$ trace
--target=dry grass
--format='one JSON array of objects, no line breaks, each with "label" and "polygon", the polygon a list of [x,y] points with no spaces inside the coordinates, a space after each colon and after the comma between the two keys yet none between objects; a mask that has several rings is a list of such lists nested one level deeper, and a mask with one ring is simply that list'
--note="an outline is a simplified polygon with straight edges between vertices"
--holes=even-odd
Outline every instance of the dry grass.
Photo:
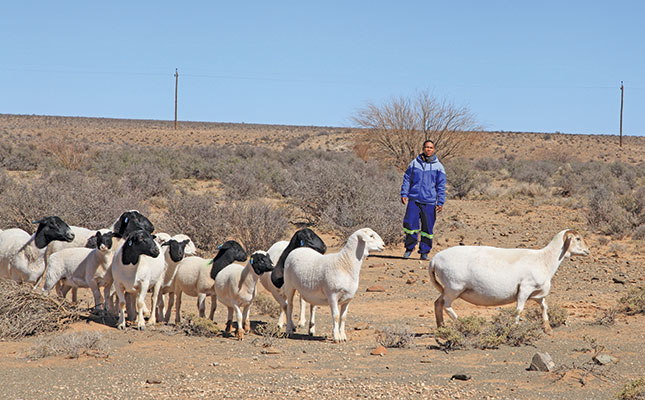
[{"label": "dry grass", "polygon": [[376,332],[376,341],[381,345],[387,348],[407,348],[412,344],[414,336],[410,331],[404,328],[397,328],[388,327]]},{"label": "dry grass", "polygon": [[188,314],[182,321],[178,328],[182,331],[188,336],[213,337],[220,335],[221,330],[217,326],[213,321],[207,318],[202,318],[198,317],[193,314]]},{"label": "dry grass", "polygon": [[100,358],[106,358],[108,355],[108,346],[101,333],[95,332],[73,332],[59,335],[41,340],[32,348],[28,358],[34,360],[52,356],[60,355],[71,359],[75,359],[82,355],[85,355]]},{"label": "dry grass", "polygon": [[276,322],[264,323],[266,324],[257,325],[254,330],[260,337],[254,340],[253,343],[260,346],[266,348],[271,347],[276,343],[277,339],[286,337],[286,335],[279,327]]},{"label": "dry grass", "polygon": [[621,392],[618,396],[618,399],[623,400],[645,400],[645,377],[628,382],[625,386]]},{"label": "dry grass", "polygon": [[15,340],[20,338],[63,329],[65,325],[81,319],[83,315],[82,309],[60,298],[52,296],[47,296],[33,290],[31,286],[27,284],[21,285],[13,281],[0,279],[0,340]]}]

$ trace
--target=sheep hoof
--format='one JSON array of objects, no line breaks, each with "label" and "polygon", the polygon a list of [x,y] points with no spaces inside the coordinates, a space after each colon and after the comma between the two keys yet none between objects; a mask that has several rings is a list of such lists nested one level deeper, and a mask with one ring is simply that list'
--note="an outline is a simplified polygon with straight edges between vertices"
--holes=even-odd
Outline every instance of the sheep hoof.
[{"label": "sheep hoof", "polygon": [[230,333],[232,329],[232,321],[228,320],[230,321],[227,321],[226,325],[225,330],[226,333]]},{"label": "sheep hoof", "polygon": [[244,334],[245,334],[244,330],[239,330],[236,332],[236,336],[237,340],[241,340],[240,341],[244,339]]},{"label": "sheep hoof", "polygon": [[125,323],[121,324],[118,324],[117,326],[118,330],[120,330],[125,331],[126,325],[125,327]]},{"label": "sheep hoof", "polygon": [[248,322],[244,324],[244,331],[249,331],[251,330],[250,323],[251,322]]}]

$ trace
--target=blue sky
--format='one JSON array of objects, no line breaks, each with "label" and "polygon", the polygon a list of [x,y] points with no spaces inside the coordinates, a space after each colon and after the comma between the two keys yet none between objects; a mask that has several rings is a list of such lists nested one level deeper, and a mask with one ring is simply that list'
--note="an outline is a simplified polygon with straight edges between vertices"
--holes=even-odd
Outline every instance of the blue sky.
[{"label": "blue sky", "polygon": [[394,96],[413,96],[423,89],[456,105],[468,107],[485,129],[492,130],[604,134],[619,134],[620,81],[625,83],[623,135],[645,135],[645,1],[350,1],[207,1],[179,2],[157,1],[59,1],[5,1],[0,18],[0,113],[170,120],[174,118],[175,67],[179,70],[179,120],[327,126],[352,126],[351,116],[370,102],[380,105]]}]

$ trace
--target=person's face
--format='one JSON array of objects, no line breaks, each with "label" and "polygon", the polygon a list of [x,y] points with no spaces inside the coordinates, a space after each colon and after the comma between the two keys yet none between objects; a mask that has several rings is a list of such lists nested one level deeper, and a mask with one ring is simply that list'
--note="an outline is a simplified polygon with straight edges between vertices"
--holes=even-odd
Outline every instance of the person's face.
[{"label": "person's face", "polygon": [[434,144],[430,142],[429,142],[425,144],[423,149],[423,153],[428,157],[432,156],[434,154],[435,150]]}]

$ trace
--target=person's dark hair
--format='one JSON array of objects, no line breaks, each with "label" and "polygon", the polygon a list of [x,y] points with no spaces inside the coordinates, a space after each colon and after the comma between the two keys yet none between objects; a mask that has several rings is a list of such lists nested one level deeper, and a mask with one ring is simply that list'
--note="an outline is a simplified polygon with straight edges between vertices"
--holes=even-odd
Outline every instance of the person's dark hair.
[{"label": "person's dark hair", "polygon": [[422,147],[426,147],[424,146],[428,143],[432,143],[434,147],[435,146],[436,146],[434,142],[435,141],[433,141],[429,139],[427,140],[425,140]]}]

